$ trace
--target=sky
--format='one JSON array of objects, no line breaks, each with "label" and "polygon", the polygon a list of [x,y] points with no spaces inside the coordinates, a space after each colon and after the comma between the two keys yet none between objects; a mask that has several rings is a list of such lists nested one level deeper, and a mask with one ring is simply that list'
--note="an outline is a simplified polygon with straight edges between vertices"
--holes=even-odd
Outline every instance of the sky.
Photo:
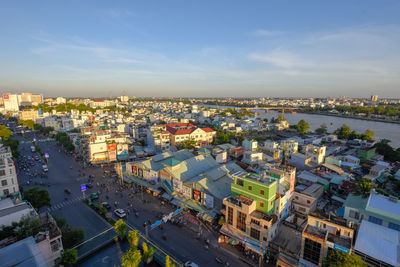
[{"label": "sky", "polygon": [[234,0],[130,1],[79,0],[61,1],[1,0],[0,5],[0,92],[25,92],[42,93],[46,96],[90,97],[115,96],[121,95],[125,89],[129,96],[222,97],[367,97],[376,93],[381,97],[400,98],[400,0],[347,0],[323,1],[319,0],[245,1]]}]

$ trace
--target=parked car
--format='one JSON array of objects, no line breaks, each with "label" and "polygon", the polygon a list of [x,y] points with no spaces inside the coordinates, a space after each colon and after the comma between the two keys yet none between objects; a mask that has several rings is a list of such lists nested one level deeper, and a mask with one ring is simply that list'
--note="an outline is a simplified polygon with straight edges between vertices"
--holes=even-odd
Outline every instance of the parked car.
[{"label": "parked car", "polygon": [[114,211],[115,215],[116,215],[120,218],[122,218],[126,216],[126,212],[122,209],[117,209]]},{"label": "parked car", "polygon": [[90,183],[89,183],[87,184],[86,185],[87,188],[92,188],[94,186]]},{"label": "parked car", "polygon": [[96,193],[92,193],[90,196],[91,200],[94,200],[99,198],[98,194]]},{"label": "parked car", "polygon": [[65,193],[70,194],[71,194],[71,191],[67,188],[65,188],[64,191]]},{"label": "parked car", "polygon": [[195,263],[191,261],[187,261],[184,265],[186,267],[198,267],[198,264]]},{"label": "parked car", "polygon": [[111,205],[107,202],[103,202],[101,203],[103,207],[104,207],[108,210],[111,209]]}]

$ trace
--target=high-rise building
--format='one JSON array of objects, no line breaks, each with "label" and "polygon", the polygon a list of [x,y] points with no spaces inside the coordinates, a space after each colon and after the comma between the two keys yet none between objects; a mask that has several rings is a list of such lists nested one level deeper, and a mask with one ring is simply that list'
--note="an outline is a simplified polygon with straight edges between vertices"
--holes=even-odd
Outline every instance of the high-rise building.
[{"label": "high-rise building", "polygon": [[378,95],[371,95],[371,101],[373,102],[377,102],[378,100]]},{"label": "high-rise building", "polygon": [[10,147],[5,147],[0,144],[0,199],[4,198],[10,195],[19,195],[19,188],[16,171],[14,163],[12,156]]},{"label": "high-rise building", "polygon": [[16,94],[3,94],[4,108],[7,111],[19,111],[19,104],[18,95]]}]

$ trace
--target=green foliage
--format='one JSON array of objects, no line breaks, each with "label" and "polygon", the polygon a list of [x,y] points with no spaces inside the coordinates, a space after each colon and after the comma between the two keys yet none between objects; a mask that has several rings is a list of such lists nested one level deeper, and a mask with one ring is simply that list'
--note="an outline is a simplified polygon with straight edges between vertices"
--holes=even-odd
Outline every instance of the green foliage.
[{"label": "green foliage", "polygon": [[119,219],[115,224],[114,226],[115,230],[119,236],[121,238],[119,239],[123,239],[125,236],[125,235],[127,228],[127,226],[122,219]]},{"label": "green foliage", "polygon": [[323,263],[323,267],[365,267],[367,266],[365,262],[357,255],[351,255],[335,250],[330,250],[326,258]]},{"label": "green foliage", "polygon": [[130,248],[122,257],[122,264],[120,264],[124,267],[136,267],[140,264],[142,257],[140,250],[139,250],[135,248]]},{"label": "green foliage", "polygon": [[77,263],[77,251],[74,249],[67,249],[62,253],[61,260],[61,264],[65,266],[69,266],[74,265]]},{"label": "green foliage", "polygon": [[127,237],[127,239],[129,243],[131,248],[136,248],[138,245],[139,240],[138,231],[136,230],[132,231],[129,231]]},{"label": "green foliage", "polygon": [[20,153],[18,149],[19,143],[19,141],[11,138],[6,139],[8,140],[3,140],[3,145],[5,146],[9,146],[11,150],[12,154],[12,155],[14,158],[18,158],[20,155]]},{"label": "green foliage", "polygon": [[50,132],[54,131],[54,128],[50,126],[45,127],[39,124],[34,124],[34,129],[39,131],[44,134],[48,135]]},{"label": "green foliage", "polygon": [[221,225],[225,224],[225,220],[224,216],[221,216],[219,219],[218,224]]},{"label": "green foliage", "polygon": [[389,145],[390,140],[384,139],[374,145],[375,149],[376,147],[376,152],[384,156],[384,159],[388,161],[393,162],[400,161],[400,148],[399,148],[395,150]]},{"label": "green foliage", "polygon": [[58,216],[53,216],[53,217],[56,222],[57,226],[61,229],[62,229],[67,225],[66,220],[65,218],[57,217]]},{"label": "green foliage", "polygon": [[44,189],[41,189],[37,187],[33,187],[23,192],[23,198],[31,203],[33,207],[34,207],[39,210],[42,207],[46,206],[50,206],[50,195],[48,191]]},{"label": "green foliage", "polygon": [[85,234],[83,229],[79,228],[73,228],[68,225],[66,225],[62,230],[62,240],[64,248],[71,248],[83,242]]},{"label": "green foliage", "polygon": [[37,218],[32,216],[23,216],[19,222],[14,222],[11,226],[7,226],[3,227],[0,231],[0,240],[2,240],[8,237],[17,237],[18,240],[24,239],[24,238],[35,235],[43,229],[40,219]]},{"label": "green foliage", "polygon": [[248,117],[254,117],[255,115],[254,113],[244,108],[243,108],[238,111],[238,109],[227,108],[219,114],[224,117],[225,117],[229,115],[229,114],[234,117],[238,119],[240,119],[247,116]]},{"label": "green foliage", "polygon": [[364,178],[360,179],[362,180],[357,181],[357,188],[354,194],[361,195],[364,197],[368,197],[370,192],[371,191],[373,187],[371,181],[368,180]]},{"label": "green foliage", "polygon": [[358,134],[355,130],[351,131],[350,127],[346,125],[342,125],[341,127],[337,129],[334,133],[337,134],[339,139],[351,140],[356,139],[368,140],[372,140],[375,134],[372,130],[368,129],[365,132],[361,134]]},{"label": "green foliage", "polygon": [[165,267],[175,267],[175,264],[171,262],[169,255],[166,255],[165,262]]},{"label": "green foliage", "polygon": [[323,134],[327,133],[327,126],[324,122],[322,125],[321,123],[321,126],[314,131],[318,134]]},{"label": "green foliage", "polygon": [[4,125],[0,125],[0,137],[4,140],[8,140],[9,138],[12,134],[12,132]]},{"label": "green foliage", "polygon": [[335,109],[340,112],[349,112],[350,114],[365,113],[367,117],[368,116],[372,114],[380,115],[395,116],[400,116],[400,107],[398,106],[386,106],[388,107],[381,106],[373,107],[347,106],[336,106]]},{"label": "green foliage", "polygon": [[18,120],[18,123],[23,125],[27,127],[28,128],[33,130],[34,128],[34,126],[35,124],[33,120]]},{"label": "green foliage", "polygon": [[58,143],[65,147],[68,151],[73,151],[75,148],[71,141],[69,137],[66,133],[60,132],[58,132],[58,133],[54,135],[55,140],[59,142]]},{"label": "green foliage", "polygon": [[193,139],[188,139],[190,140],[185,140],[182,144],[182,148],[185,149],[195,149],[196,147],[196,141]]},{"label": "green foliage", "polygon": [[296,128],[297,129],[299,133],[303,134],[309,130],[310,128],[310,127],[309,123],[302,119],[303,120],[301,120],[297,123]]}]

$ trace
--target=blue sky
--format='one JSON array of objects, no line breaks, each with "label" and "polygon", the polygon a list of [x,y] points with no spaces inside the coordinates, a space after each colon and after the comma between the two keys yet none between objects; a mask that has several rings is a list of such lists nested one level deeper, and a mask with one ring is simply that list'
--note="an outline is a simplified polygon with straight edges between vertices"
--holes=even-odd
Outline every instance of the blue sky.
[{"label": "blue sky", "polygon": [[356,96],[367,97],[371,94],[378,94],[383,97],[400,97],[400,1],[395,0],[325,1],[191,1],[99,1],[12,1],[2,0],[0,6],[0,91],[5,92],[19,92],[24,91],[41,92],[49,96],[106,96],[111,90],[114,96],[120,95],[124,89],[132,96],[195,96],[270,97],[283,96]]}]

